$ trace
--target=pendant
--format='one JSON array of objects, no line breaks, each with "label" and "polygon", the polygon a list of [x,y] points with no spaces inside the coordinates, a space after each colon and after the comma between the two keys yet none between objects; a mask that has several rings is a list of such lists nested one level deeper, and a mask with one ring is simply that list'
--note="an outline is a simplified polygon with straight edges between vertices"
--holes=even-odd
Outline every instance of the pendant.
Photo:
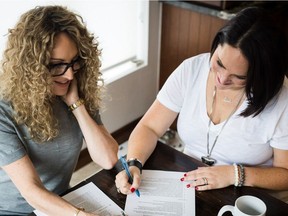
[{"label": "pendant", "polygon": [[202,156],[201,158],[203,163],[204,163],[210,166],[214,165],[216,162],[216,160],[208,156]]},{"label": "pendant", "polygon": [[228,103],[232,103],[232,99],[229,98],[225,96],[223,100],[224,102]]}]

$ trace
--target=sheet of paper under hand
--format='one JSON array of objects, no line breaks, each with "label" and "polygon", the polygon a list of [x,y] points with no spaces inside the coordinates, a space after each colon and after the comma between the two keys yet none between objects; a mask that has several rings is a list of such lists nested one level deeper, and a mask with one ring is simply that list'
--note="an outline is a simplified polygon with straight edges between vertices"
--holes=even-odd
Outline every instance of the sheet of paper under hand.
[{"label": "sheet of paper under hand", "polygon": [[139,189],[141,192],[141,197],[137,197],[135,193],[128,195],[126,200],[125,209],[126,214],[133,216],[158,216],[162,215],[177,216],[195,216],[195,188],[186,188],[187,183],[181,182],[179,179],[183,177],[184,172],[157,171],[155,170],[143,170],[142,176],[141,185]]},{"label": "sheet of paper under hand", "polygon": [[[123,210],[104,193],[94,184],[91,182],[65,195],[63,198],[75,206],[83,208],[88,212],[97,214],[101,216],[111,216],[120,215]],[[41,212],[35,209],[34,213],[38,216],[47,216]]]}]

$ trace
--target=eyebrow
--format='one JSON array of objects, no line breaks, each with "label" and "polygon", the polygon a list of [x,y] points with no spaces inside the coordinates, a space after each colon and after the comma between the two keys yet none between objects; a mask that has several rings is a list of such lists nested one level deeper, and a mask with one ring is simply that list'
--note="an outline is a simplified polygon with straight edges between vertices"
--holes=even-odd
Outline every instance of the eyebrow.
[{"label": "eyebrow", "polygon": [[223,64],[220,58],[218,56],[218,62],[220,63],[221,67],[223,67],[225,70],[226,68]]},{"label": "eyebrow", "polygon": [[[55,61],[60,61],[65,62],[65,60],[60,58],[50,58],[50,60]],[[79,57],[78,53],[77,55],[73,57],[71,61],[75,60]]]},{"label": "eyebrow", "polygon": [[[225,66],[223,64],[219,57],[218,56],[218,60],[217,60],[221,66],[222,67],[227,70]],[[248,77],[244,75],[240,75],[234,74],[233,75],[238,77],[242,79],[244,79]]]}]

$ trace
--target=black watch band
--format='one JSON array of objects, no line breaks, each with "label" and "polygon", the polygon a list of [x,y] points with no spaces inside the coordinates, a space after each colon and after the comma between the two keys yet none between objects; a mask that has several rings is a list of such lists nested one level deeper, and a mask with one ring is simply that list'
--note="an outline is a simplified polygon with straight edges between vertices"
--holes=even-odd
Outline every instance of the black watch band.
[{"label": "black watch band", "polygon": [[124,170],[124,168],[122,164],[120,159],[119,159],[113,168],[117,173],[122,172],[120,171]]},{"label": "black watch band", "polygon": [[135,166],[139,168],[140,172],[141,175],[142,173],[142,164],[140,160],[139,162],[139,160],[135,158],[132,158],[128,160],[127,163],[129,167],[131,166]]}]

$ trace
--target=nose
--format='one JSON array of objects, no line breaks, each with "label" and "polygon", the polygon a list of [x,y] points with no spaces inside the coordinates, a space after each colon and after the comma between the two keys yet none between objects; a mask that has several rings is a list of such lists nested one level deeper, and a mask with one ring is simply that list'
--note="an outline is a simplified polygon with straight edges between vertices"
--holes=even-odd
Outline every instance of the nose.
[{"label": "nose", "polygon": [[74,76],[74,73],[71,65],[67,70],[64,75],[65,78],[69,80],[73,80]]},{"label": "nose", "polygon": [[231,80],[229,74],[225,71],[221,71],[221,73],[219,73],[219,80],[222,85],[227,85],[231,83]]}]

